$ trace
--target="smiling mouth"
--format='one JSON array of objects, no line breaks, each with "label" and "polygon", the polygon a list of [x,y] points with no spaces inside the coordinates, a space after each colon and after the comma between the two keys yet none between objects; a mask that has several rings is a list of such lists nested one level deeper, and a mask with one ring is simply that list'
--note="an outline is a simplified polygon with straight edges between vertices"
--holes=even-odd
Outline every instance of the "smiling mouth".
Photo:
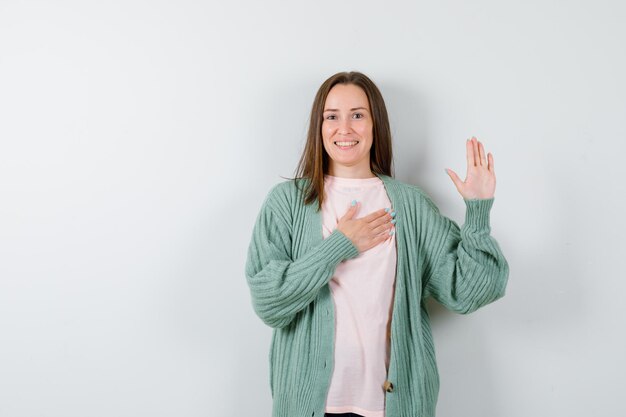
[{"label": "smiling mouth", "polygon": [[346,149],[354,146],[360,142],[358,141],[336,141],[333,143],[341,148]]}]

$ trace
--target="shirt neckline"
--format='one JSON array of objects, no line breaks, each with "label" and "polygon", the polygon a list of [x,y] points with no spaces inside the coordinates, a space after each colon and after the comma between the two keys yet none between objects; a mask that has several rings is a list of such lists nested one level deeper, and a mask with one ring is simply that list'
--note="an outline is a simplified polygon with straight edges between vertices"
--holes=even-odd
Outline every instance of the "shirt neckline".
[{"label": "shirt neckline", "polygon": [[325,174],[324,177],[324,182],[328,184],[347,185],[357,185],[361,186],[376,185],[382,183],[382,180],[377,176],[369,178],[354,178],[338,177]]}]

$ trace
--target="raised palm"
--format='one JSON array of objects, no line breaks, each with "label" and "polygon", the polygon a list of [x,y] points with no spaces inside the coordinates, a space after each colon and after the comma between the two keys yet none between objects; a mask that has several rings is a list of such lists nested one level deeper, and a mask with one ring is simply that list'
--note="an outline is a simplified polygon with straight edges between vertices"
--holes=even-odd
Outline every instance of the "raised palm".
[{"label": "raised palm", "polygon": [[464,199],[488,199],[494,197],[496,181],[494,167],[493,154],[486,154],[482,143],[473,137],[466,141],[467,159],[468,168],[465,181],[462,181],[455,172],[450,169],[446,169],[447,172],[457,189]]}]

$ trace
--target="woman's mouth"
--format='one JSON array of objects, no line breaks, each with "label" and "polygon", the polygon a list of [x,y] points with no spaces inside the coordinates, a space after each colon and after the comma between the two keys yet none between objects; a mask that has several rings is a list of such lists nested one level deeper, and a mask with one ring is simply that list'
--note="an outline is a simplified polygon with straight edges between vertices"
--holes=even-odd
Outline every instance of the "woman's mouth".
[{"label": "woman's mouth", "polygon": [[349,149],[355,146],[355,145],[359,143],[359,141],[335,141],[334,144],[340,148],[340,149],[345,150]]}]

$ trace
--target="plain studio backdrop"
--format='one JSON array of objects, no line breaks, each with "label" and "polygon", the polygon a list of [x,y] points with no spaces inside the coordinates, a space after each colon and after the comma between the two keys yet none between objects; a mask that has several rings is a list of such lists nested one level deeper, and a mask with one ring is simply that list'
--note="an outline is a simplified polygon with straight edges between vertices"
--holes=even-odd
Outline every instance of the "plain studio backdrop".
[{"label": "plain studio backdrop", "polygon": [[343,70],[361,70],[378,84],[388,105],[394,141],[396,178],[422,187],[445,214],[462,226],[466,207],[444,168],[449,167],[465,178],[465,140],[475,134],[494,155],[497,185],[490,226],[511,266],[507,296],[468,316],[458,315],[430,302],[441,382],[437,416],[513,417],[610,416],[626,414],[624,401],[626,288],[624,269],[626,112],[625,6],[620,1],[315,1],[243,1],[230,3],[202,1],[0,1],[0,417],[270,416],[271,410],[268,359],[271,331],[254,313],[243,269],[254,220],[270,187],[293,174],[304,143],[310,109],[317,88],[328,76]]}]

